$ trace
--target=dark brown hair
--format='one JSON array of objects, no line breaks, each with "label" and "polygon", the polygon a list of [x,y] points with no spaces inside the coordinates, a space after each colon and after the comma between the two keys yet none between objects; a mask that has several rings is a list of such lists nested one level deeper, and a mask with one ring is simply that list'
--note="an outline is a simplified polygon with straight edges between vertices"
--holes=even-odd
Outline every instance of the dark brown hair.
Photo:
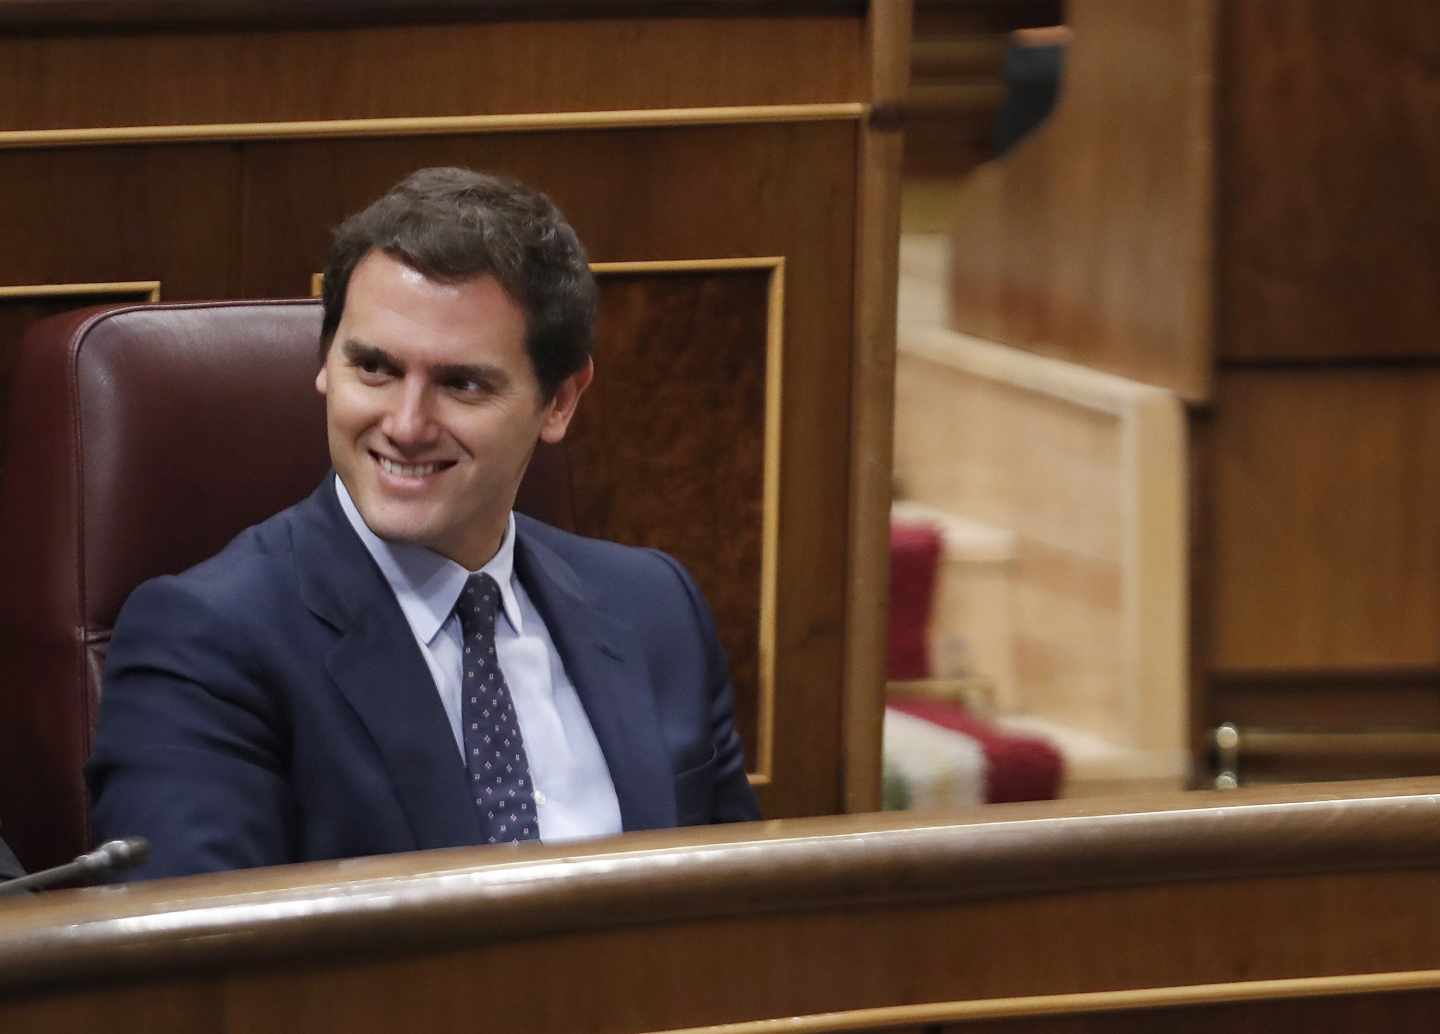
[{"label": "dark brown hair", "polygon": [[560,210],[545,195],[511,179],[454,167],[426,168],[411,174],[366,208],[345,220],[335,231],[325,271],[320,356],[322,364],[342,317],[350,278],[357,264],[373,250],[381,250],[429,279],[454,283],[485,275],[493,276],[526,315],[526,348],[546,399],[550,398],[562,380],[582,367],[591,353],[596,291],[584,249]]}]

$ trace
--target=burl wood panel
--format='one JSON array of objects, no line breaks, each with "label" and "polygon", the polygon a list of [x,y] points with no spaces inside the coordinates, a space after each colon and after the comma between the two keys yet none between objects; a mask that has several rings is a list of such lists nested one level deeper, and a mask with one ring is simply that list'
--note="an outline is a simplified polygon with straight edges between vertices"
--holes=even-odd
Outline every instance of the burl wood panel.
[{"label": "burl wood panel", "polygon": [[1016,150],[974,172],[958,189],[952,236],[950,325],[958,330],[1171,389],[1189,400],[1208,396],[1211,346],[1211,77],[1214,0],[1073,0],[1066,13],[1075,33],[1057,107],[1047,122]]},{"label": "burl wood panel", "polygon": [[1222,371],[1214,419],[1207,428],[1210,566],[1207,637],[1212,670],[1254,670],[1434,667],[1440,659],[1440,369],[1338,368]]},{"label": "burl wood panel", "polygon": [[110,34],[0,35],[0,130],[606,110],[733,105],[817,103],[864,99],[862,21],[854,17],[755,17],[637,18],[529,22],[517,21],[346,27],[315,29],[131,31],[123,47]]},{"label": "burl wood panel", "polygon": [[737,720],[752,768],[757,758],[757,736],[768,296],[769,270],[730,270],[698,273],[606,274],[600,276],[601,316],[597,330],[597,374],[567,438],[573,474],[577,530],[582,534],[661,549],[683,559],[713,608],[736,688]]},{"label": "burl wood panel", "polygon": [[1401,0],[1355,3],[1348,0],[1230,0],[1224,5],[1223,60],[1219,78],[1219,223],[1221,356],[1238,359],[1440,355],[1440,134],[1440,91],[1435,88],[1440,63],[1440,5]]}]

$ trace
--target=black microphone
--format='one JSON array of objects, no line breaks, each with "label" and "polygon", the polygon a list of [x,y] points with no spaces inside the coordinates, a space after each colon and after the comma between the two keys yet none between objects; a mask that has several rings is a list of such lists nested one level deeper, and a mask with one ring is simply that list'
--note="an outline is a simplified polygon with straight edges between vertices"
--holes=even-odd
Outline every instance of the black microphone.
[{"label": "black microphone", "polygon": [[105,842],[92,851],[81,855],[71,862],[0,884],[0,897],[25,893],[79,880],[92,881],[102,876],[134,867],[148,859],[150,852],[150,842],[144,837],[132,837]]}]

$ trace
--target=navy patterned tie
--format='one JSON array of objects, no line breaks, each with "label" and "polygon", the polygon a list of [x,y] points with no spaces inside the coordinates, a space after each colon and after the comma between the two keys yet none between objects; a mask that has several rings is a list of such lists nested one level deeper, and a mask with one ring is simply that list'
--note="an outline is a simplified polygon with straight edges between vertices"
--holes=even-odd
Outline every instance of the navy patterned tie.
[{"label": "navy patterned tie", "polygon": [[511,694],[499,664],[495,646],[494,627],[501,605],[498,585],[489,574],[471,574],[456,606],[463,634],[461,711],[466,767],[482,827],[490,844],[539,839],[538,823],[529,767]]}]

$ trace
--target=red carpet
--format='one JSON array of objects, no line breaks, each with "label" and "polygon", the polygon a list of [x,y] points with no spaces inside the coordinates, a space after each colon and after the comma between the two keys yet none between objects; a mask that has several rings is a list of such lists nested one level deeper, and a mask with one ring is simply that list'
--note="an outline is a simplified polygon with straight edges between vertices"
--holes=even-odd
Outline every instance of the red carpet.
[{"label": "red carpet", "polygon": [[[1064,765],[1059,751],[1043,739],[1006,733],[968,711],[961,703],[935,698],[891,693],[887,700],[888,706],[980,742],[987,761],[986,801],[1005,802],[1056,798],[1058,794]],[[927,639],[942,545],[940,531],[930,524],[892,521],[890,562],[889,679],[894,680],[916,680],[932,677]]]}]

